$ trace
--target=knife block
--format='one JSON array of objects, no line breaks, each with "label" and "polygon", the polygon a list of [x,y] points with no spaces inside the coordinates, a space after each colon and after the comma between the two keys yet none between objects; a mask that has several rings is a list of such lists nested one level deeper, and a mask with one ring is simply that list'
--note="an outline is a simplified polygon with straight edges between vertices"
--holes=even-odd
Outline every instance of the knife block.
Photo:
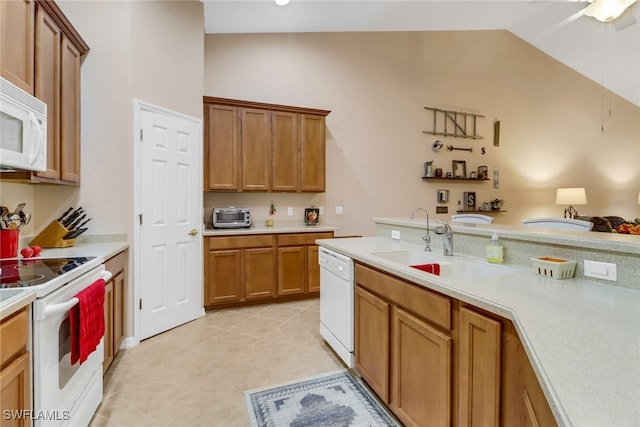
[{"label": "knife block", "polygon": [[41,232],[29,242],[29,246],[33,246],[36,245],[45,248],[57,248],[70,247],[75,245],[75,239],[71,239],[63,240],[63,237],[70,231],[59,222],[54,220]]}]

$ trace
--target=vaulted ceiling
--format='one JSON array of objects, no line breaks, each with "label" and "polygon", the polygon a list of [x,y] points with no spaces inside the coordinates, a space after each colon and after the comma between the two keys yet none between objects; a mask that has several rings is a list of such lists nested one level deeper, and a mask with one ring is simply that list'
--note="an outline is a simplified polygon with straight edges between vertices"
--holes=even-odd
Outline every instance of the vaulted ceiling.
[{"label": "vaulted ceiling", "polygon": [[640,107],[640,2],[633,5],[612,24],[603,24],[579,13],[589,2],[574,0],[503,0],[494,1],[474,0],[470,1],[400,0],[292,0],[287,6],[277,6],[273,0],[204,0],[205,33],[345,32],[354,31],[429,31],[484,30],[501,29],[509,31],[570,67]]}]

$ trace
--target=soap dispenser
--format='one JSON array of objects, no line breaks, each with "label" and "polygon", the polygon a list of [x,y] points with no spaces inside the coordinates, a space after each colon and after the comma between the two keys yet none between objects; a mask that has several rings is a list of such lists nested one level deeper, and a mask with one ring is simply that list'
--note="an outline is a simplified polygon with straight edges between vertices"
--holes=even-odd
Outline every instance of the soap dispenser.
[{"label": "soap dispenser", "polygon": [[488,245],[487,244],[486,253],[487,261],[491,263],[504,263],[504,246],[500,240],[495,232],[494,232]]}]

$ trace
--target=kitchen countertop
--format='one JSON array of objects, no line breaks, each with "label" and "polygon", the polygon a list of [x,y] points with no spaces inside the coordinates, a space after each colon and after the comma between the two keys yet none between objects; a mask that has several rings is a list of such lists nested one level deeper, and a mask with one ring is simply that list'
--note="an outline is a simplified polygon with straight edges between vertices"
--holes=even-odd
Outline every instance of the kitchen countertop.
[{"label": "kitchen countertop", "polygon": [[[83,238],[77,240],[75,246],[64,248],[43,248],[40,258],[79,257],[84,257],[95,256],[97,263],[102,263],[113,256],[128,248],[128,244],[124,236],[95,237],[89,236],[83,236]],[[4,318],[26,306],[35,300],[35,292],[27,288],[12,288],[0,290],[0,319]]]},{"label": "kitchen countertop", "polygon": [[[513,322],[557,421],[560,426],[640,426],[640,311],[640,291],[612,286],[578,278],[557,280],[537,276],[531,268],[505,265],[513,270],[508,274],[467,279],[455,279],[432,275],[377,256],[373,252],[413,250],[422,252],[423,246],[382,237],[319,239],[319,245],[346,255],[422,286],[450,296],[501,316]],[[486,264],[484,260],[454,254],[454,257],[442,257],[443,262],[459,259],[471,259]],[[440,252],[434,251],[433,256],[441,256]]]},{"label": "kitchen countertop", "polygon": [[280,224],[276,223],[271,227],[260,225],[254,225],[250,228],[232,229],[218,229],[206,228],[203,233],[203,237],[220,236],[247,235],[252,234],[273,234],[296,233],[305,233],[324,232],[337,231],[336,227],[327,226],[321,225],[309,226],[297,223],[286,223]]}]

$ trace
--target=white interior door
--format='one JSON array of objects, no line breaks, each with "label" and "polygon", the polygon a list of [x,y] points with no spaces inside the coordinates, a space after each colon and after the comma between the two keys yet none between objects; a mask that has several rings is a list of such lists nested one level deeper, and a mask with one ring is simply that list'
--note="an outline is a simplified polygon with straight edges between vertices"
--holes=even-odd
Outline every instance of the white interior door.
[{"label": "white interior door", "polygon": [[202,141],[200,120],[143,105],[139,109],[140,143],[139,186],[139,242],[138,247],[139,291],[134,310],[138,310],[136,333],[138,339],[147,338],[197,318],[202,312],[202,237],[200,231],[202,224]]}]

